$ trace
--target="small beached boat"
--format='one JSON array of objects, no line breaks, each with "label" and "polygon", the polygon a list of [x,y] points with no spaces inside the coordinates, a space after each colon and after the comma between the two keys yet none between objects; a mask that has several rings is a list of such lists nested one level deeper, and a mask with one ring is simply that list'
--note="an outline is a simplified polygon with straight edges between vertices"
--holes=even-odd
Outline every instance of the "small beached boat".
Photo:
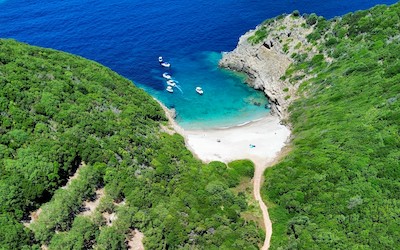
[{"label": "small beached boat", "polygon": [[168,68],[171,66],[170,63],[166,62],[161,62],[161,64],[160,62],[161,66]]},{"label": "small beached boat", "polygon": [[201,87],[196,87],[196,89],[195,89],[198,94],[202,95],[203,93],[203,91]]},{"label": "small beached boat", "polygon": [[173,93],[173,88],[171,86],[167,86],[166,90],[170,93]]},{"label": "small beached boat", "polygon": [[169,86],[176,87],[176,82],[173,80],[168,80],[167,83]]},{"label": "small beached boat", "polygon": [[162,76],[164,77],[162,78],[168,79],[168,80],[172,78],[166,71],[165,74],[164,72]]},{"label": "small beached boat", "polygon": [[162,63],[163,61],[163,57],[161,56],[160,55],[158,59],[159,63]]}]

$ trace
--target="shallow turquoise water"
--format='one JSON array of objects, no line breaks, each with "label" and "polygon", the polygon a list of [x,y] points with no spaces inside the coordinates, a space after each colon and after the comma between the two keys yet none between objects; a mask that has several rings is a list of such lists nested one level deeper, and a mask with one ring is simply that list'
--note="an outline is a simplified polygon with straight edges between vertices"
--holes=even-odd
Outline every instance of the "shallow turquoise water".
[{"label": "shallow turquoise water", "polygon": [[[166,70],[158,65],[151,71],[153,88],[149,88],[144,84],[136,83],[138,86],[143,88],[162,102],[169,108],[175,108],[177,113],[177,122],[183,127],[187,129],[193,129],[219,127],[227,127],[237,125],[252,120],[258,119],[268,114],[270,110],[265,107],[268,103],[267,99],[261,91],[257,91],[249,87],[245,83],[245,75],[223,69],[218,68],[218,62],[221,57],[221,53],[211,52],[203,52],[182,58],[166,58],[172,65],[170,70]],[[173,78],[178,81],[178,85],[174,88],[174,93],[168,93],[165,89],[167,86],[165,79],[161,76],[164,72],[168,72]],[[199,95],[194,89],[199,85],[204,91],[204,95]]]}]

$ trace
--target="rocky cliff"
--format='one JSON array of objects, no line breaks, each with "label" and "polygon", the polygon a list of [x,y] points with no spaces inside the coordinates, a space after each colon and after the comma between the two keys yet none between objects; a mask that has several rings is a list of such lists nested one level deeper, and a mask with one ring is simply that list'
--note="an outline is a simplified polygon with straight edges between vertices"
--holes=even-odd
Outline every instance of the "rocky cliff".
[{"label": "rocky cliff", "polygon": [[240,38],[237,46],[232,52],[224,53],[219,65],[222,67],[237,71],[246,73],[248,77],[247,82],[249,85],[264,92],[270,101],[272,113],[279,115],[281,119],[285,120],[288,116],[288,107],[292,101],[296,98],[296,92],[300,82],[291,83],[282,77],[297,55],[305,55],[310,58],[317,50],[307,42],[306,36],[312,32],[312,27],[306,23],[306,18],[293,14],[268,20],[255,29],[248,32]]}]

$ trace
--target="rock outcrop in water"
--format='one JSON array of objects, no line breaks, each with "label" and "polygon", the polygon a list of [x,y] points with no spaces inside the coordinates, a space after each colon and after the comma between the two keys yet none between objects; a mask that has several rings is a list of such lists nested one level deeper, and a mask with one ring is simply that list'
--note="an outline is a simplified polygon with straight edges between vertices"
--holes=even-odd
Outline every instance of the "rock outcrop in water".
[{"label": "rock outcrop in water", "polygon": [[241,37],[237,46],[232,52],[224,53],[219,65],[222,67],[237,71],[246,73],[248,77],[247,82],[249,85],[264,92],[270,101],[272,112],[278,115],[283,120],[288,118],[288,114],[287,109],[289,105],[295,98],[295,94],[300,83],[293,84],[288,81],[285,81],[282,77],[297,55],[304,55],[307,57],[311,57],[316,53],[316,49],[307,41],[306,36],[311,33],[313,29],[306,23],[306,19],[300,16],[288,15],[268,20],[256,28],[256,30],[251,30]]}]

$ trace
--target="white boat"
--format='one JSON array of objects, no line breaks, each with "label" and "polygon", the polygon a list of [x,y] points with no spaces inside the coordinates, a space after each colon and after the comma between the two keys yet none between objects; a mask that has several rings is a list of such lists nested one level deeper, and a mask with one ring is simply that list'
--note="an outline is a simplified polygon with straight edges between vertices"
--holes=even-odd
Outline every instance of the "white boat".
[{"label": "white boat", "polygon": [[168,80],[167,83],[169,86],[176,87],[176,82],[173,80]]},{"label": "white boat", "polygon": [[163,61],[163,57],[161,56],[160,55],[158,59],[159,63],[162,63]]},{"label": "white boat", "polygon": [[162,74],[163,78],[170,80],[168,79],[172,79],[172,78],[166,71],[164,74],[163,72],[163,76]]},{"label": "white boat", "polygon": [[161,64],[160,62],[161,66],[168,68],[171,66],[170,63],[166,62],[162,62]]},{"label": "white boat", "polygon": [[173,88],[171,86],[167,86],[166,90],[171,93],[173,93]]},{"label": "white boat", "polygon": [[202,95],[203,93],[203,91],[201,87],[196,87],[196,89],[195,89],[198,94]]}]

